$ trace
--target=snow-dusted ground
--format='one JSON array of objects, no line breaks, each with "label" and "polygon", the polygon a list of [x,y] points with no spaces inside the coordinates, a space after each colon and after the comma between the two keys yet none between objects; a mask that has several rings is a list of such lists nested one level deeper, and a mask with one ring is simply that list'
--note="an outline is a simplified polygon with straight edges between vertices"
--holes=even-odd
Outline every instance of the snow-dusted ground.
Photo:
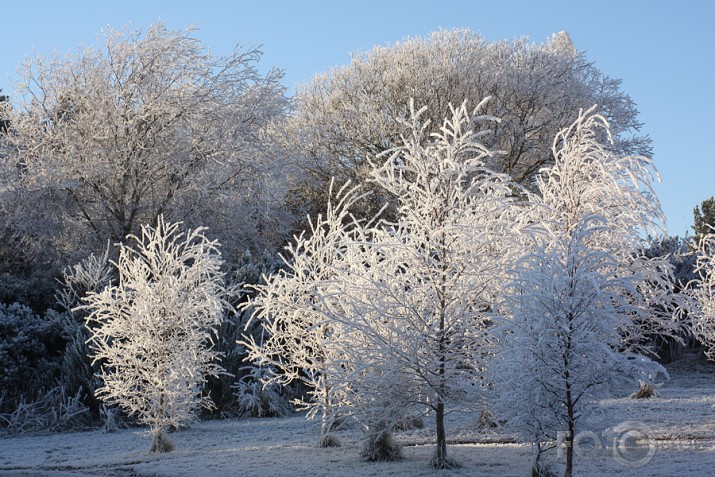
[{"label": "snow-dusted ground", "polygon": [[[448,452],[463,465],[461,469],[449,471],[435,471],[427,463],[432,451],[433,430],[429,428],[402,432],[396,437],[404,446],[404,460],[391,463],[365,463],[359,459],[360,433],[354,429],[337,431],[344,444],[342,448],[323,449],[315,446],[318,430],[314,422],[306,421],[301,415],[286,418],[218,421],[196,423],[191,428],[172,434],[177,449],[170,454],[154,455],[148,453],[149,438],[139,431],[129,429],[108,435],[98,431],[0,439],[0,477],[130,477],[343,476],[350,477],[373,476],[526,476],[531,462],[531,447],[526,445],[504,443],[510,437],[499,432],[482,433],[476,429],[474,416],[453,417],[448,430],[453,443]],[[715,473],[715,367],[691,359],[669,367],[672,379],[660,388],[658,398],[638,401],[627,398],[603,400],[600,405],[602,414],[587,424],[599,437],[605,428],[630,420],[642,422],[651,440],[641,440],[633,453],[619,452],[624,458],[633,460],[644,457],[653,444],[653,457],[642,467],[623,466],[609,451],[597,450],[593,458],[581,457],[576,459],[576,475],[595,476],[709,476]]]}]

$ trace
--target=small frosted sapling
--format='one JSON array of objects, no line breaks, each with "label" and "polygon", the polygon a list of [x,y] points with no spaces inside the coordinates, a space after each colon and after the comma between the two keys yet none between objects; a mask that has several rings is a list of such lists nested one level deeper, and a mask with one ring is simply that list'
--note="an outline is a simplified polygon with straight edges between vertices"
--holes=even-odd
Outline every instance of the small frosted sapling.
[{"label": "small frosted sapling", "polygon": [[200,392],[206,376],[216,376],[224,370],[215,362],[219,355],[211,347],[216,328],[220,325],[224,313],[230,306],[225,298],[229,291],[225,288],[219,244],[206,238],[203,228],[181,232],[178,223],[166,223],[160,215],[156,227],[143,226],[141,236],[129,236],[130,245],[120,244],[119,259],[113,263],[118,269],[119,283],[87,296],[88,323],[92,333],[89,341],[93,359],[102,363],[99,375],[103,384],[96,392],[106,403],[119,405],[127,414],[136,416],[141,423],[149,426],[152,434],[151,452],[166,452],[173,448],[165,434],[170,427],[178,428],[190,421],[198,407],[210,407],[213,403]]}]

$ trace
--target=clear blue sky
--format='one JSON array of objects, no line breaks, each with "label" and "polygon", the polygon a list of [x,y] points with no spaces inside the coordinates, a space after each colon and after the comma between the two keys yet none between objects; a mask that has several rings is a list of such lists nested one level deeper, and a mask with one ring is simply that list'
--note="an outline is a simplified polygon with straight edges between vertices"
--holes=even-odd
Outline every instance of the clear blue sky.
[{"label": "clear blue sky", "polygon": [[84,1],[37,0],[29,2],[3,2],[0,6],[0,45],[0,88],[11,93],[10,80],[21,61],[35,50],[40,55],[56,50],[61,53],[81,45],[93,45],[103,25],[119,28],[129,23],[135,27],[147,26],[161,18],[171,28],[197,27],[196,36],[216,53],[227,53],[237,43],[263,44],[263,66],[284,68],[288,88],[309,80],[314,73],[348,63],[352,52],[395,42],[408,36],[424,35],[435,30],[465,27],[481,33],[487,40],[509,39],[524,35],[540,43],[556,31],[568,31],[577,49],[583,50],[603,73],[623,80],[622,90],[630,94],[640,109],[644,130],[654,141],[654,160],[664,181],[656,188],[668,219],[669,234],[684,235],[692,222],[692,208],[715,193],[715,149],[711,145],[715,131],[711,114],[715,111],[715,2],[710,0],[562,0],[479,0],[403,1],[375,0],[281,1],[271,0],[237,1],[130,0],[120,1]]}]

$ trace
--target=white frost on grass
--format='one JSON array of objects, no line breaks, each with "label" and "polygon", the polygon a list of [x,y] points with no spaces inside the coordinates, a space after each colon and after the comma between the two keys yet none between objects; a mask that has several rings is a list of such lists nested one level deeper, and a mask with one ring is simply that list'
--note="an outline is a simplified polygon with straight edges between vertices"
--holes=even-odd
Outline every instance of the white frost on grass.
[{"label": "white frost on grass", "polygon": [[[317,476],[358,477],[384,475],[399,476],[526,476],[531,462],[531,447],[525,444],[493,443],[511,438],[498,430],[483,434],[476,429],[476,414],[454,415],[449,419],[450,436],[461,444],[450,444],[450,455],[462,464],[462,468],[446,472],[431,469],[427,462],[433,450],[434,428],[398,432],[395,437],[404,447],[404,461],[384,463],[367,463],[360,460],[361,433],[353,428],[336,431],[345,446],[341,448],[319,448],[316,444],[316,421],[305,421],[302,415],[270,419],[250,419],[200,422],[172,435],[178,449],[171,454],[157,455],[147,452],[143,431],[125,430],[110,435],[97,431],[0,439],[0,477],[164,477]],[[657,449],[652,460],[641,468],[625,468],[603,452],[594,459],[581,458],[576,463],[575,476],[708,476],[715,466],[715,365],[689,362],[667,366],[672,378],[659,389],[659,398],[636,400],[626,397],[632,390],[624,390],[622,398],[602,400],[599,405],[601,416],[589,422],[595,434],[626,420],[643,421],[651,430]]]}]

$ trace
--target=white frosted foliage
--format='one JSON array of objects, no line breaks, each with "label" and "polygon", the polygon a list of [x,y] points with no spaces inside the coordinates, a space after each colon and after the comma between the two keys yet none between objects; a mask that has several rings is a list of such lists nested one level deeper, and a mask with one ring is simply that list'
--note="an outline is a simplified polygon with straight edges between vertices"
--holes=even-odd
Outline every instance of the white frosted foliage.
[{"label": "white frosted foliage", "polygon": [[120,245],[119,257],[115,265],[119,273],[119,284],[88,295],[86,308],[91,312],[87,320],[92,334],[89,341],[94,360],[102,364],[100,374],[103,384],[97,394],[106,402],[119,405],[129,414],[137,416],[140,422],[150,427],[155,440],[153,450],[162,451],[163,434],[170,427],[180,427],[192,419],[199,406],[211,407],[211,400],[201,394],[201,387],[207,375],[217,376],[222,370],[215,361],[219,354],[211,349],[213,332],[221,322],[226,307],[221,258],[217,243],[207,240],[201,228],[182,232],[179,223],[168,223],[160,216],[157,227],[143,226],[141,236],[129,236],[131,245]]},{"label": "white frosted foliage", "polygon": [[513,239],[520,228],[521,209],[512,194],[519,189],[507,175],[493,172],[484,163],[493,154],[480,141],[483,134],[474,131],[491,124],[495,118],[479,115],[483,102],[471,113],[464,104],[453,108],[436,133],[430,133],[429,124],[421,120],[425,111],[412,107],[402,145],[378,157],[373,163],[372,180],[398,198],[396,222],[383,222],[376,227],[352,230],[352,242],[341,254],[333,293],[323,297],[322,303],[332,317],[342,324],[348,337],[344,350],[352,372],[350,376],[355,410],[371,431],[376,427],[385,433],[407,415],[429,409],[435,416],[437,432],[437,450],[433,464],[442,468],[453,465],[446,452],[445,415],[454,407],[479,405],[488,325],[488,311],[498,299],[507,267],[516,251]]},{"label": "white frosted foliage", "polygon": [[698,245],[696,267],[697,278],[688,284],[688,292],[693,301],[689,309],[689,314],[692,320],[694,333],[705,346],[705,352],[709,359],[715,360],[715,234],[702,235]]},{"label": "white frosted foliage", "polygon": [[[679,298],[673,296],[672,270],[666,261],[646,258],[642,253],[645,233],[658,229],[664,215],[650,185],[656,175],[649,158],[616,155],[609,148],[610,131],[606,118],[594,112],[595,107],[581,113],[574,123],[557,134],[554,140],[554,165],[542,170],[537,182],[541,196],[535,199],[530,251],[515,264],[503,315],[493,333],[499,343],[498,352],[491,369],[498,395],[497,407],[523,437],[537,443],[555,439],[560,430],[569,440],[576,434],[580,420],[591,410],[593,399],[611,395],[616,384],[630,381],[635,386],[639,379],[651,382],[663,369],[642,354],[652,352],[649,339],[655,334],[676,335],[678,329],[672,316]],[[573,469],[573,445],[567,448],[566,475],[570,477]]]},{"label": "white frosted foliage", "polygon": [[341,367],[343,338],[341,324],[321,307],[321,297],[331,294],[330,290],[336,277],[336,265],[347,244],[352,224],[349,210],[361,197],[356,190],[346,185],[336,193],[335,201],[328,202],[326,213],[309,222],[309,230],[296,237],[286,248],[284,259],[287,268],[265,279],[265,284],[255,285],[256,295],[246,306],[252,308],[254,318],[260,319],[265,332],[262,343],[249,338],[244,344],[249,349],[249,358],[261,365],[278,369],[281,373],[272,378],[287,383],[297,379],[308,386],[311,399],[297,403],[300,407],[308,410],[308,418],[319,414],[322,419],[321,435],[324,443],[333,418],[345,401],[345,369]]}]

